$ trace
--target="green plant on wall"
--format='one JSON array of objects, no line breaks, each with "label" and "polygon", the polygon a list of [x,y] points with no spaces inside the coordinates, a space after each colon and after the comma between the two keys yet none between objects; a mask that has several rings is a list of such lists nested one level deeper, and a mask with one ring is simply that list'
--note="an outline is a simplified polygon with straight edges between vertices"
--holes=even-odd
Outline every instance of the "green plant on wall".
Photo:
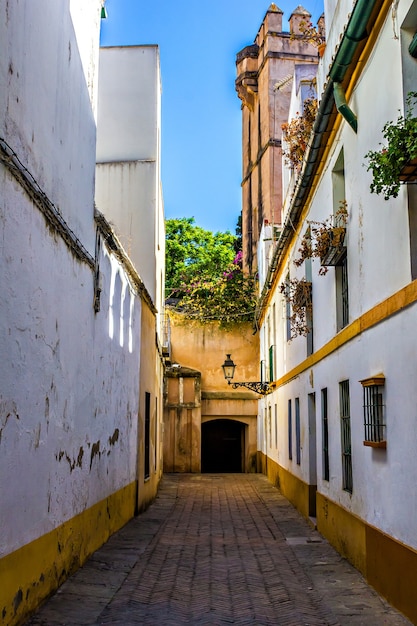
[{"label": "green plant on wall", "polygon": [[188,318],[204,322],[218,320],[223,326],[242,321],[253,321],[258,289],[256,278],[244,274],[242,270],[242,252],[236,249],[241,245],[241,224],[238,220],[236,234],[207,231],[196,225],[192,217],[166,220],[166,282],[167,292],[166,305]]},{"label": "green plant on wall", "polygon": [[417,119],[412,110],[417,100],[417,92],[410,92],[406,99],[405,115],[400,115],[395,122],[387,122],[382,129],[382,134],[386,144],[380,144],[382,148],[376,151],[369,151],[365,156],[368,160],[367,171],[371,171],[373,178],[370,188],[372,193],[383,194],[386,201],[391,197],[397,198],[400,189],[401,179],[403,168],[417,157]]}]

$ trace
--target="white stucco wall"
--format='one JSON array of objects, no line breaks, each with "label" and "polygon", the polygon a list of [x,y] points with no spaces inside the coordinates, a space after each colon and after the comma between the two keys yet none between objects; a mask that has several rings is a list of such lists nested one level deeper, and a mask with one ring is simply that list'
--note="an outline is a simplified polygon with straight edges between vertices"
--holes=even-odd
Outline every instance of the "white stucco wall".
[{"label": "white stucco wall", "polygon": [[150,294],[158,311],[162,311],[161,277],[164,273],[164,221],[161,185],[160,132],[160,109],[161,91],[158,46],[132,46],[122,47],[102,48],[100,52],[100,66],[97,147],[96,204],[111,222]]},{"label": "white stucco wall", "polygon": [[[141,300],[131,289],[124,270],[103,244],[99,258],[102,290],[100,312],[93,312],[94,268],[78,260],[2,163],[0,166],[0,291],[0,318],[3,331],[0,336],[0,557],[9,554],[133,482],[137,476],[137,432],[140,361]],[[39,3],[0,2],[0,136],[5,137],[91,255],[94,258],[96,229],[94,219],[95,127],[92,105],[96,68],[94,51],[98,51],[98,18],[101,3],[70,2],[59,0]],[[81,25],[81,55],[77,47],[78,29]]]},{"label": "white stucco wall", "polygon": [[[417,466],[415,461],[417,389],[415,383],[415,371],[417,367],[417,341],[414,330],[417,308],[414,303],[361,333],[353,332],[353,338],[260,401],[259,415],[264,422],[265,407],[278,405],[278,447],[270,444],[263,431],[264,423],[259,426],[259,441],[262,451],[302,480],[311,484],[311,464],[314,454],[308,432],[308,394],[315,393],[316,419],[315,452],[317,456],[317,490],[376,528],[415,549],[417,545],[415,522]],[[313,194],[307,220],[325,221],[334,211],[332,172],[342,149],[344,154],[345,195],[349,215],[346,242],[348,254],[349,318],[350,323],[409,284],[412,280],[408,204],[412,206],[410,190],[402,186],[398,198],[385,201],[383,197],[370,193],[371,174],[367,172],[365,154],[380,147],[383,126],[387,120],[395,120],[403,109],[405,96],[417,74],[417,64],[409,55],[402,37],[395,39],[393,27],[399,33],[404,19],[408,30],[403,38],[408,40],[416,19],[416,8],[409,12],[412,3],[407,0],[399,3],[395,25],[389,12],[376,44],[353,91],[349,104],[358,117],[358,133],[342,121]],[[314,331],[314,352],[337,338],[335,269],[331,267],[325,276],[319,276],[320,261],[312,259]],[[276,311],[277,380],[306,360],[306,338],[298,337],[286,342],[285,304],[277,288],[271,299],[261,331],[261,358],[267,359],[268,350],[267,325],[271,322],[273,304]],[[384,395],[387,443],[386,450],[364,446],[363,388],[359,381],[380,373],[385,376]],[[349,379],[352,447],[353,489],[352,495],[343,489],[342,476],[339,382]],[[323,480],[321,392],[326,387],[328,391],[330,481]],[[332,8],[330,37],[342,31],[352,3],[327,3],[327,11]],[[280,278],[284,280],[288,269],[292,277],[302,278],[306,273],[305,263],[299,269],[293,265],[306,224],[301,227]],[[300,397],[301,425],[301,464],[297,465],[295,459],[295,410],[294,399]],[[293,441],[293,461],[288,458],[288,399],[292,401]]]},{"label": "white stucco wall", "polygon": [[[89,3],[72,0],[70,11],[69,2],[40,0],[39,2],[0,2],[0,123],[1,135],[17,153],[49,198],[59,209],[71,228],[90,252],[94,253],[94,236],[90,226],[94,208],[94,164],[89,156],[95,151],[95,127],[91,101],[98,59],[100,16],[100,0]],[[86,52],[88,48],[89,72],[86,71]],[[88,4],[88,22],[83,21],[86,12]],[[80,19],[74,18],[80,12]]]},{"label": "white stucco wall", "polygon": [[95,315],[93,309],[93,273],[89,267],[74,260],[61,240],[54,241],[41,216],[1,166],[1,184],[4,194],[0,209],[2,268],[0,275],[0,317],[4,331],[0,337],[0,451],[0,524],[1,528],[0,555],[6,554],[38,537],[131,482],[135,480],[140,339],[140,300],[134,296],[119,266],[104,250],[100,260],[102,279],[101,311]]}]

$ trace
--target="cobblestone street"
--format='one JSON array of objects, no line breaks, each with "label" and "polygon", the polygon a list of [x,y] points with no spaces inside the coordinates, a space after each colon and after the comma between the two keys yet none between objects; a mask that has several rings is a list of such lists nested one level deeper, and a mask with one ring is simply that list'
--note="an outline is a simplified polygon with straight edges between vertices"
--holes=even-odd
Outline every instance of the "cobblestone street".
[{"label": "cobblestone street", "polygon": [[392,608],[365,583],[363,577],[340,556],[263,476],[258,474],[171,474],[163,477],[158,497],[152,506],[117,533],[73,576],[60,589],[27,624],[31,626],[120,625],[209,625],[246,624],[291,626],[336,625],[397,626],[411,623]]}]

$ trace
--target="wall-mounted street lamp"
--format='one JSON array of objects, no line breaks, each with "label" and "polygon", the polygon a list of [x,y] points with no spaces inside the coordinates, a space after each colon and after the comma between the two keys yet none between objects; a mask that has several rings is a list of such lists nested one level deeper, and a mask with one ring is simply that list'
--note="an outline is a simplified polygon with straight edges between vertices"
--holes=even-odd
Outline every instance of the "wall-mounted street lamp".
[{"label": "wall-mounted street lamp", "polygon": [[244,387],[248,388],[257,393],[261,395],[266,395],[272,392],[272,388],[268,382],[232,382],[236,366],[232,359],[230,354],[227,354],[224,362],[222,366],[224,374],[224,376],[230,386],[231,384],[234,389],[240,387]]}]

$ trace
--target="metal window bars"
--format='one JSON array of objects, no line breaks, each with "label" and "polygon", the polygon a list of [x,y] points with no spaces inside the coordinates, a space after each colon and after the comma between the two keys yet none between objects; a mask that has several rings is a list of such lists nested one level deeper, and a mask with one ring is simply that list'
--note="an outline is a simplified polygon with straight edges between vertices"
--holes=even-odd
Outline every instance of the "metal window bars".
[{"label": "metal window bars", "polygon": [[360,381],[363,387],[363,401],[364,423],[364,445],[375,447],[386,448],[386,434],[385,411],[383,388],[386,380],[382,374],[377,376],[366,379]]}]

